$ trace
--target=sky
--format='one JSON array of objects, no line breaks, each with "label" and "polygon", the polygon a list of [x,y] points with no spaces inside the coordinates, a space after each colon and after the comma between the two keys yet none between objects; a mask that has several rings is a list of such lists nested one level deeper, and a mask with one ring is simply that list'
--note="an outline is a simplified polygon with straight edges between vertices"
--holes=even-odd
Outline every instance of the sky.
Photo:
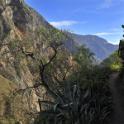
[{"label": "sky", "polygon": [[29,5],[37,11],[50,23],[54,26],[60,29],[64,29],[75,33],[84,35],[88,34],[97,35],[104,38],[110,42],[111,43],[116,44],[120,43],[119,42],[121,38],[122,40],[123,30],[121,27],[122,24],[124,24],[124,0],[25,0],[28,5]]}]

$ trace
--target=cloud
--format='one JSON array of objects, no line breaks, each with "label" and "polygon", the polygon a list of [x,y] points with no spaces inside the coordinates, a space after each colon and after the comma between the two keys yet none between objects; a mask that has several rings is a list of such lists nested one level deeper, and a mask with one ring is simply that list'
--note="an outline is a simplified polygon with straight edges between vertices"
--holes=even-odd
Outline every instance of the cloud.
[{"label": "cloud", "polygon": [[99,33],[95,33],[94,35],[101,36],[106,36],[115,35],[119,33],[120,32],[97,32]]},{"label": "cloud", "polygon": [[104,36],[110,36],[114,35],[117,36],[121,36],[123,34],[121,28],[115,27],[116,28],[112,28],[107,31],[102,32],[98,32],[93,35]]},{"label": "cloud", "polygon": [[121,32],[121,28],[112,28],[111,31],[116,32]]},{"label": "cloud", "polygon": [[50,22],[50,24],[56,27],[71,26],[72,25],[78,24],[80,22],[76,21],[67,20],[63,21],[56,21]]},{"label": "cloud", "polygon": [[103,0],[105,1],[101,4],[100,8],[102,9],[106,9],[111,7],[113,3],[113,0]]}]

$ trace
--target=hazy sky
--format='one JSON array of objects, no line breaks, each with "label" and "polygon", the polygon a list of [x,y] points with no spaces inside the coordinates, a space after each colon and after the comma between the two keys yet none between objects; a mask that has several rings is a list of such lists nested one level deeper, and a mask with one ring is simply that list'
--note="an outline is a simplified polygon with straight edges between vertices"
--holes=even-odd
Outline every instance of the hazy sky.
[{"label": "hazy sky", "polygon": [[36,10],[48,21],[53,25],[58,28],[62,29],[66,29],[79,34],[94,34],[102,37],[107,39],[109,42],[114,43],[114,44],[119,42],[120,38],[122,38],[123,31],[122,30],[121,25],[124,24],[124,0],[26,0],[27,3]]}]

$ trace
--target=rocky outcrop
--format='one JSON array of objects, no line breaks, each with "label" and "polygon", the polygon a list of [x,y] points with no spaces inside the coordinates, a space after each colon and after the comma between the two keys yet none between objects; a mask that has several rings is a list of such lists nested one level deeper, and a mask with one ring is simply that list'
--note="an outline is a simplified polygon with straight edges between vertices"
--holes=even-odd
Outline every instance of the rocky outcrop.
[{"label": "rocky outcrop", "polygon": [[[51,26],[46,22],[42,16],[41,16],[31,8],[26,5],[23,0],[1,0],[0,3],[0,74],[2,77],[16,85],[16,90],[20,89],[24,89],[25,87],[32,86],[35,84],[38,79],[38,74],[39,70],[37,69],[39,65],[37,61],[33,60],[29,54],[30,53],[31,54],[36,53],[36,54],[39,59],[42,55],[43,45],[47,44],[38,36],[37,31],[42,27],[47,28],[51,28]],[[29,95],[25,95],[24,102],[20,101],[22,98],[19,96],[15,98],[13,111],[17,111],[13,114],[17,120],[21,120],[24,123],[28,122],[27,121],[28,117],[24,116],[25,115],[23,109],[28,111],[30,110],[34,111],[39,109],[37,103],[37,98],[35,94],[35,90]],[[0,103],[0,108],[3,107],[0,110],[0,115],[3,116],[0,120],[2,120],[6,117],[3,113],[7,110],[3,106],[3,104],[7,104],[11,104],[11,101],[7,101],[10,103],[8,103],[4,100],[5,94],[4,94],[0,96],[0,99],[2,99],[3,103]],[[0,85],[6,85],[4,81],[0,80]],[[6,121],[0,121],[1,124],[7,123],[7,119]],[[8,91],[7,87],[3,90]],[[27,105],[29,101],[31,106]],[[27,98],[31,100],[25,100],[27,99]],[[1,88],[0,86],[0,90],[1,92]],[[14,88],[12,91],[13,92]]]},{"label": "rocky outcrop", "polygon": [[5,35],[12,33],[15,31],[15,33],[17,33],[17,29],[20,33],[25,34],[26,34],[30,32],[30,31],[32,32],[36,31],[39,26],[41,27],[42,26],[51,26],[44,20],[45,19],[41,16],[31,8],[26,5],[23,0],[4,0],[0,2],[0,17],[1,15],[0,22],[0,34],[1,34],[0,38],[2,41],[5,37],[6,39]]},{"label": "rocky outcrop", "polygon": [[[19,89],[25,89],[26,87],[30,87],[34,85],[35,83],[39,82],[39,61],[36,60],[37,57],[40,61],[40,59],[45,57],[46,61],[49,56],[54,52],[50,50],[46,50],[46,48],[50,43],[46,41],[40,33],[44,31],[43,29],[50,29],[54,29],[45,19],[31,8],[26,5],[23,0],[1,0],[0,3],[0,75],[6,79],[7,80],[11,81],[15,86],[16,84],[16,91]],[[25,93],[24,98],[25,96],[24,101],[19,101],[23,99],[20,95],[15,98],[13,111],[15,110],[17,112],[13,114],[17,120],[21,120],[24,124],[27,122],[28,117],[24,114],[25,110],[28,111],[38,111],[39,107],[37,103],[38,99],[36,95],[35,96],[35,91],[32,91],[30,95]],[[44,91],[46,90],[41,90],[41,94],[44,96],[46,92]],[[0,84],[4,83],[0,79]],[[0,114],[2,111],[4,110],[0,110]]]}]

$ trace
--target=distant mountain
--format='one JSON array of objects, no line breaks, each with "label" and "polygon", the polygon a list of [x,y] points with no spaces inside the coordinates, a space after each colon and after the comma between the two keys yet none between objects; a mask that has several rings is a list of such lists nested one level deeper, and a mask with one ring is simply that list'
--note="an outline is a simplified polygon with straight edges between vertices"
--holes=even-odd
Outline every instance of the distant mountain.
[{"label": "distant mountain", "polygon": [[95,55],[97,59],[103,60],[113,53],[115,51],[118,49],[118,45],[115,45],[108,43],[108,41],[100,37],[93,35],[80,35],[72,33],[66,33],[79,45],[84,45],[91,50],[91,53],[92,51]]}]

